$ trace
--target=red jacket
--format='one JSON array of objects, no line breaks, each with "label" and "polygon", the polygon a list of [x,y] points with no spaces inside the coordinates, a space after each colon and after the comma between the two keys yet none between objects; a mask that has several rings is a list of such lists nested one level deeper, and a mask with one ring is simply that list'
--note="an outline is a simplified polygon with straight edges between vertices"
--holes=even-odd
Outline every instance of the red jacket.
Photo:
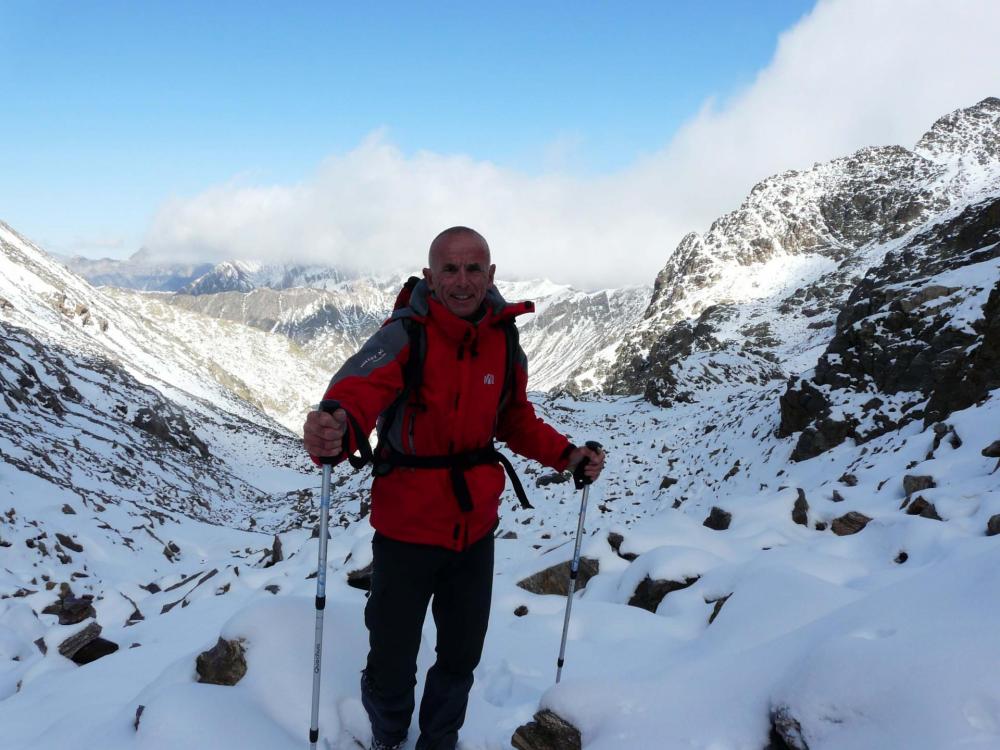
[{"label": "red jacket", "polygon": [[[506,406],[498,411],[506,363],[506,336],[501,323],[534,308],[529,303],[507,304],[494,287],[487,293],[484,315],[476,324],[455,316],[434,298],[422,280],[413,291],[409,307],[398,311],[334,376],[323,398],[337,400],[368,435],[374,428],[377,419],[403,389],[404,366],[409,356],[410,341],[401,319],[408,316],[424,322],[426,349],[419,398],[427,407],[421,410],[409,404],[400,409],[386,436],[397,452],[418,455],[442,455],[469,451],[489,445],[494,436],[518,453],[560,471],[566,469],[573,446],[567,438],[537,417],[526,395],[527,374],[525,353],[519,348],[514,362],[515,383]],[[490,533],[497,523],[499,500],[505,484],[505,473],[498,462],[470,467],[463,472],[472,498],[472,511],[462,512],[447,469],[397,468],[373,480],[371,523],[377,531],[393,539],[461,550]],[[356,447],[354,431],[349,429],[347,445],[351,453]]]}]

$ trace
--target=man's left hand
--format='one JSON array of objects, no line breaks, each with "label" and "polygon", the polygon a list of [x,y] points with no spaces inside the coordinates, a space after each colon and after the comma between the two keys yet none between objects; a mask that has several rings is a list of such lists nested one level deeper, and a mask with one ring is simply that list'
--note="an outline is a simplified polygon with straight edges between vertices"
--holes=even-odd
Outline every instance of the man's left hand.
[{"label": "man's left hand", "polygon": [[603,450],[597,451],[592,450],[586,447],[577,447],[570,454],[569,459],[568,470],[573,471],[584,458],[590,459],[584,469],[584,473],[591,481],[595,481],[599,476],[604,468],[605,454]]}]

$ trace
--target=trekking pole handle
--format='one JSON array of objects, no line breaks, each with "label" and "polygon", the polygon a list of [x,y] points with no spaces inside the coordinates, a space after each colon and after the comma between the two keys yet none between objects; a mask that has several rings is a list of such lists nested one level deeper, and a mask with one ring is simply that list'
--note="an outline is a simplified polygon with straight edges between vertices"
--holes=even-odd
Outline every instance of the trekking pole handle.
[{"label": "trekking pole handle", "polygon": [[[590,458],[585,455],[573,471],[573,477],[576,489],[582,489],[584,486],[592,484],[592,480],[583,473],[590,462]],[[586,441],[585,447],[595,452],[604,450],[602,445],[595,441]]]},{"label": "trekking pole handle", "polygon": [[[323,412],[333,415],[335,411],[341,408],[340,402],[332,399],[324,399],[318,405],[317,410]],[[320,464],[328,465],[332,465],[338,462],[340,456],[319,456]]]}]

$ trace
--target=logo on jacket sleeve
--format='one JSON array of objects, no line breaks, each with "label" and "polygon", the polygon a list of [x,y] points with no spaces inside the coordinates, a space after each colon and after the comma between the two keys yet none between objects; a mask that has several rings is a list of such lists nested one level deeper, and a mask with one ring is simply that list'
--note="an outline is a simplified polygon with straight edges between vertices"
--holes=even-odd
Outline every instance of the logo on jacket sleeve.
[{"label": "logo on jacket sleeve", "polygon": [[495,377],[493,373],[489,373],[484,376],[484,381],[483,381],[485,385],[491,385],[495,384]]}]

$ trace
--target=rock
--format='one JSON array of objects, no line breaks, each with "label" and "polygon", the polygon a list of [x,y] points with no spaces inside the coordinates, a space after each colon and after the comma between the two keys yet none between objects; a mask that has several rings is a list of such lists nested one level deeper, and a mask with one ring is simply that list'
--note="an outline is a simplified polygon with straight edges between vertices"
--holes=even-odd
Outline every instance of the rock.
[{"label": "rock", "polygon": [[229,641],[220,637],[213,648],[199,654],[196,660],[196,668],[199,683],[226,685],[230,686],[238,683],[246,673],[247,667],[242,640]]},{"label": "rock", "polygon": [[570,472],[557,472],[553,473],[547,474],[536,479],[536,487],[544,487],[553,484],[561,484],[569,481],[572,476]]},{"label": "rock", "polygon": [[136,710],[135,717],[133,725],[135,730],[138,731],[139,726],[141,717],[144,711],[145,707],[144,705],[139,705]]},{"label": "rock", "polygon": [[669,580],[653,580],[647,575],[638,585],[628,603],[629,606],[634,606],[645,609],[650,612],[655,613],[662,600],[670,593],[687,588],[697,581],[698,577],[687,579],[683,583]]},{"label": "rock", "polygon": [[797,488],[798,496],[794,504],[791,516],[794,523],[808,527],[808,517],[809,505],[804,490]]},{"label": "rock", "polygon": [[986,535],[988,536],[992,536],[1000,534],[1000,514],[995,514],[988,521]]},{"label": "rock", "polygon": [[624,542],[624,538],[621,534],[614,532],[610,532],[608,536],[608,543],[616,554],[623,559],[630,561],[634,561],[638,556],[634,553],[622,553],[620,548],[622,543]]},{"label": "rock", "polygon": [[905,551],[901,551],[893,561],[897,564],[903,564],[908,560],[909,556]]},{"label": "rock", "polygon": [[849,473],[845,473],[837,480],[847,486],[853,487],[858,484],[858,480],[856,476]]},{"label": "rock", "polygon": [[76,597],[66,589],[56,602],[41,610],[43,614],[54,614],[58,616],[60,625],[70,625],[79,623],[89,618],[96,618],[96,612],[92,604],[94,596],[88,595]]},{"label": "rock", "polygon": [[550,710],[544,710],[534,714],[534,720],[518,728],[511,738],[511,746],[517,750],[582,750],[582,739],[580,731]]},{"label": "rock", "polygon": [[508,531],[503,534],[500,538],[504,540],[516,539],[519,537],[515,531]]},{"label": "rock", "polygon": [[347,572],[347,582],[349,586],[362,590],[370,591],[371,587],[372,565],[371,563],[361,569]]},{"label": "rock", "polygon": [[43,656],[47,654],[48,647],[43,638],[38,638],[33,642],[39,650]]},{"label": "rock", "polygon": [[713,506],[709,515],[703,522],[703,526],[707,527],[714,530],[727,530],[730,526],[732,518],[732,514],[717,507]]},{"label": "rock", "polygon": [[164,546],[163,553],[170,562],[174,562],[180,555],[181,550],[177,544],[171,541]]},{"label": "rock", "polygon": [[903,479],[903,486],[905,494],[908,497],[915,493],[927,489],[937,487],[933,477],[928,475],[905,475]]},{"label": "rock", "polygon": [[732,594],[728,594],[716,600],[710,600],[705,603],[714,603],[713,611],[710,616],[708,622],[710,626],[713,623]]},{"label": "rock", "polygon": [[55,535],[58,541],[65,547],[76,552],[83,552],[84,548],[67,535],[57,532]]},{"label": "rock", "polygon": [[166,404],[161,402],[156,409],[145,407],[138,409],[132,422],[132,426],[139,428],[161,441],[183,451],[196,453],[204,459],[209,459],[211,455],[206,444],[195,434],[183,413],[174,410]]},{"label": "rock", "polygon": [[520,617],[526,616],[529,612],[528,607],[524,605],[520,605],[513,612],[515,616]]},{"label": "rock", "polygon": [[934,505],[921,496],[918,496],[909,506],[906,511],[907,515],[919,516],[930,519],[941,521],[941,517],[938,514]]},{"label": "rock", "polygon": [[118,644],[99,637],[98,636],[82,647],[71,657],[74,662],[82,666],[119,650]]},{"label": "rock", "polygon": [[792,715],[790,709],[786,706],[779,706],[772,709],[770,713],[771,731],[769,750],[809,750],[809,746],[804,739],[800,722]]},{"label": "rock", "polygon": [[839,491],[835,489],[832,493],[831,500],[833,502],[843,502],[844,498]]},{"label": "rock", "polygon": [[831,525],[832,531],[839,536],[851,535],[860,532],[872,519],[861,513],[852,511],[834,520]]},{"label": "rock", "polygon": [[[567,596],[569,589],[570,561],[565,561],[538,572],[518,582],[518,586],[530,592],[538,594],[553,594]],[[599,561],[591,558],[581,557],[579,564],[576,591],[584,588],[589,580],[599,572]]]},{"label": "rock", "polygon": [[672,486],[678,482],[678,480],[672,477],[664,476],[661,481],[659,488],[661,490],[667,489]]},{"label": "rock", "polygon": [[264,591],[265,590],[272,594],[277,595],[280,591],[280,586],[276,584],[269,584],[264,587]]},{"label": "rock", "polygon": [[102,630],[101,626],[95,621],[91,621],[88,625],[67,638],[59,645],[58,649],[59,653],[72,660],[76,654],[88,644],[99,637]]},{"label": "rock", "polygon": [[985,457],[996,458],[1000,458],[1000,440],[998,440],[993,442],[988,446],[982,450],[981,454]]},{"label": "rock", "polygon": [[284,560],[281,538],[275,533],[271,552],[270,559],[264,568],[270,567]]},{"label": "rock", "polygon": [[76,511],[68,504],[64,504],[62,507],[62,513],[67,514],[75,515]]}]

